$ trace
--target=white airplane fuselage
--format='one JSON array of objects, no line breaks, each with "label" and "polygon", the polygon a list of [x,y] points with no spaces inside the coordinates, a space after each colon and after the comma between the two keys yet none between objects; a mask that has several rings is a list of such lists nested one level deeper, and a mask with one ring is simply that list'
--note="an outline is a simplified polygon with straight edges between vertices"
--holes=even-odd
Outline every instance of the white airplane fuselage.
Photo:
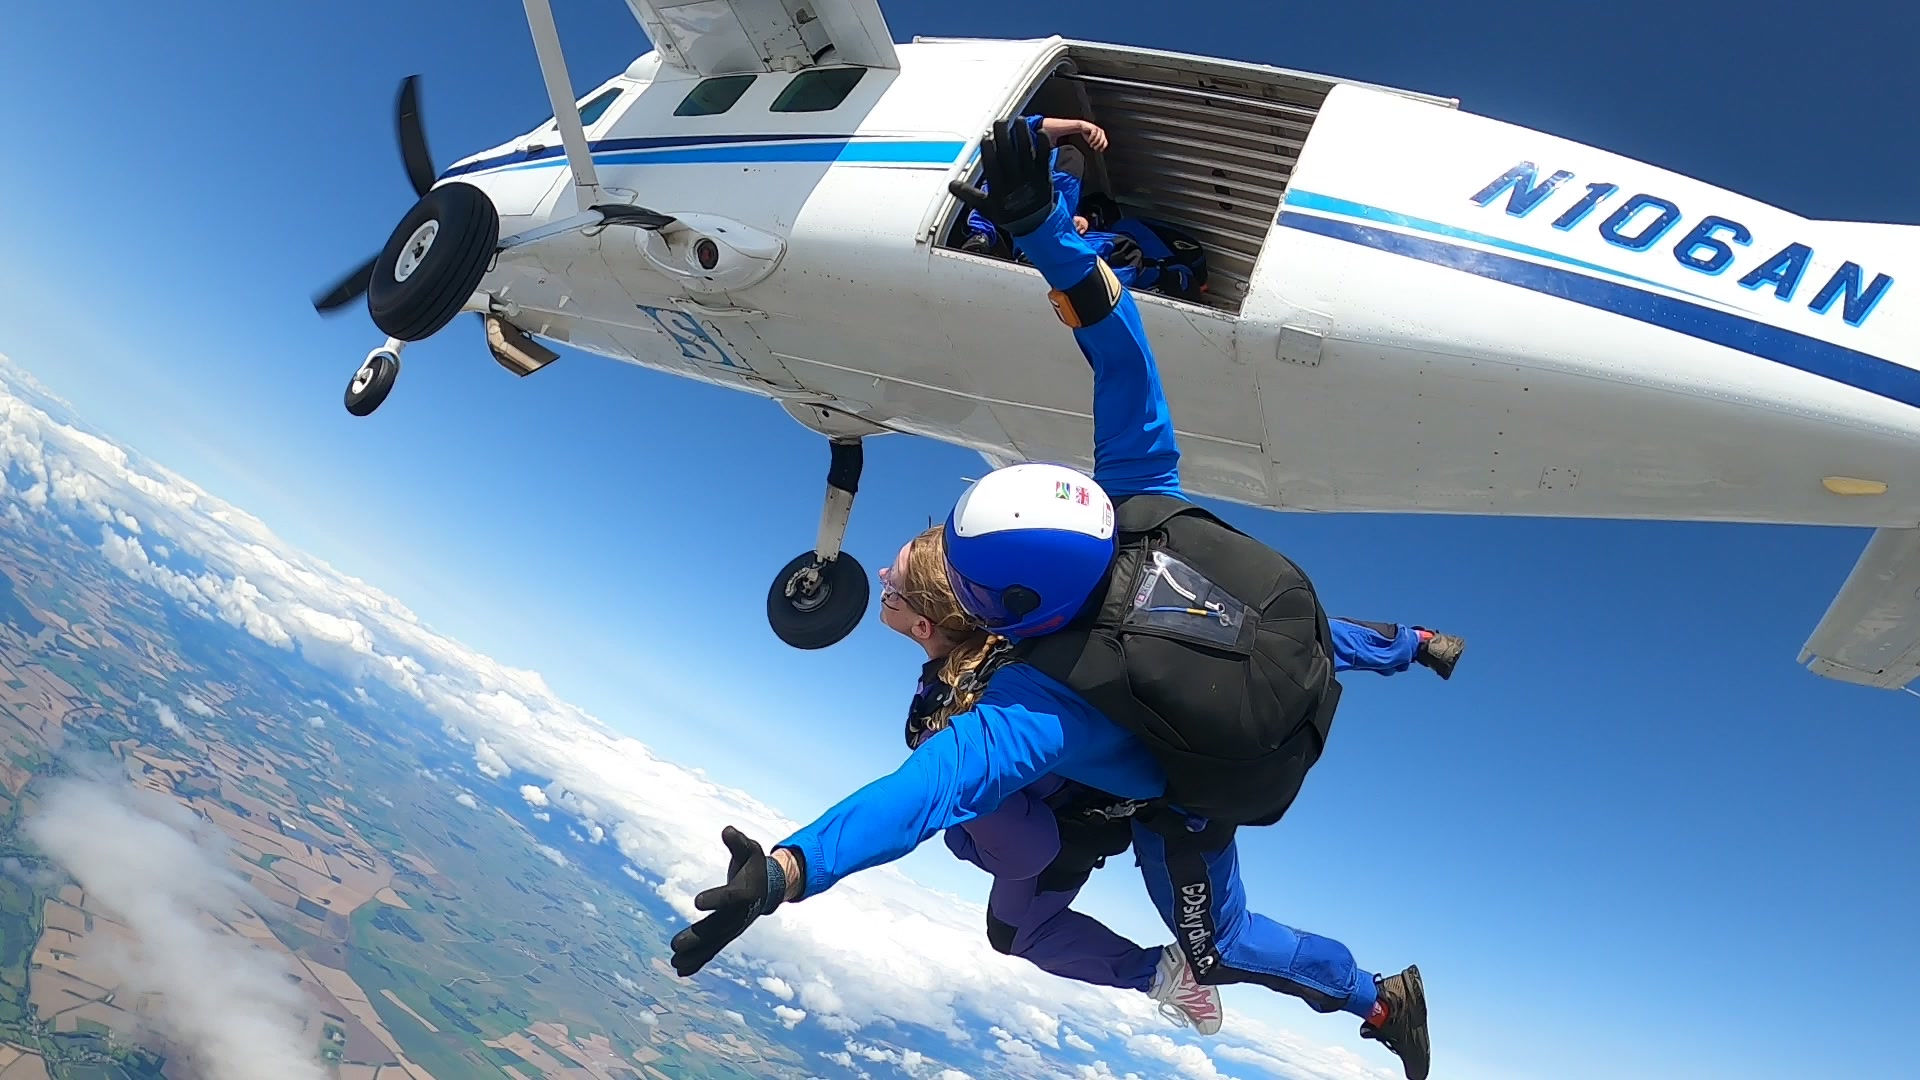
[{"label": "white airplane fuselage", "polygon": [[[1082,116],[1102,125],[1111,143],[1089,170],[1088,187],[1189,231],[1207,247],[1212,282],[1205,304],[1136,291],[1181,438],[1185,486],[1196,494],[1278,510],[1430,512],[1874,526],[1889,530],[1822,623],[1821,673],[1889,686],[1920,671],[1920,601],[1889,612],[1880,593],[1919,575],[1920,353],[1913,227],[1812,220],[1626,157],[1457,110],[1453,101],[1271,67],[1054,38],[1041,40],[921,40],[893,47],[884,66],[741,71],[645,57],[580,101],[600,202],[641,206],[679,219],[673,228],[564,227],[584,210],[554,125],[458,162],[440,177],[481,187],[499,212],[504,245],[469,306],[578,349],[778,399],[796,418],[831,436],[907,432],[974,449],[992,461],[1049,460],[1091,466],[1089,369],[1030,267],[958,251],[959,206],[947,184],[976,174],[979,142],[995,119],[1029,114]],[[702,238],[727,241],[712,271],[697,259]]]}]

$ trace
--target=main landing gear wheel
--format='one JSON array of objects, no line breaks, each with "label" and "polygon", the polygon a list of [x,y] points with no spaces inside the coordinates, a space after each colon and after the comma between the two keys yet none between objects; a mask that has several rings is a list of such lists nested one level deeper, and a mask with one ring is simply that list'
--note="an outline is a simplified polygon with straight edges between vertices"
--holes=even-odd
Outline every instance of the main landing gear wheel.
[{"label": "main landing gear wheel", "polygon": [[429,190],[399,222],[373,266],[367,293],[369,313],[377,328],[399,341],[418,341],[433,335],[461,312],[484,276],[499,240],[499,214],[486,194],[471,184],[453,182]]},{"label": "main landing gear wheel", "polygon": [[864,616],[871,595],[864,567],[845,551],[823,562],[815,552],[807,552],[790,561],[775,579],[769,591],[767,605],[769,623],[776,636],[791,647],[814,651],[838,643],[854,630]]},{"label": "main landing gear wheel", "polygon": [[384,402],[394,386],[400,367],[400,360],[395,352],[379,348],[369,355],[364,363],[355,373],[345,393],[345,406],[351,414],[361,417],[368,416]]},{"label": "main landing gear wheel", "polygon": [[854,630],[864,616],[870,597],[870,586],[862,564],[841,549],[863,463],[863,445],[856,439],[833,439],[825,504],[815,550],[796,557],[783,568],[770,587],[767,604],[769,624],[777,637],[792,647],[809,650],[822,649],[839,642]]}]

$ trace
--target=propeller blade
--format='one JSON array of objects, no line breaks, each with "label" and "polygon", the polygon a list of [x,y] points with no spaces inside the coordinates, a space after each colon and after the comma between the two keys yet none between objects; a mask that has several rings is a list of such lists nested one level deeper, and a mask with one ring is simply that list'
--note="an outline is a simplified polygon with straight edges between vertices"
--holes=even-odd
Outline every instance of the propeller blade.
[{"label": "propeller blade", "polygon": [[359,298],[368,288],[378,255],[345,275],[328,291],[315,298],[314,303],[316,311],[326,313],[344,306]]},{"label": "propeller blade", "polygon": [[417,195],[424,196],[434,183],[436,176],[419,111],[417,89],[418,75],[409,75],[402,83],[397,102],[396,115],[398,139],[405,169]]}]

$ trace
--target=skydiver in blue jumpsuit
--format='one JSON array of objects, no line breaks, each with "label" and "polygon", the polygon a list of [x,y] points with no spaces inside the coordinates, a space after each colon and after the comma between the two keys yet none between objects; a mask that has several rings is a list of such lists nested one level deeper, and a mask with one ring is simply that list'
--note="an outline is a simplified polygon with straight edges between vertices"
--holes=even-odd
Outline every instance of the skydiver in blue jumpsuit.
[{"label": "skydiver in blue jumpsuit", "polygon": [[[1166,793],[1167,775],[1144,743],[1057,681],[1018,663],[995,668],[974,703],[919,746],[895,772],[869,783],[766,852],[760,844],[729,826],[721,837],[731,853],[727,883],[697,895],[694,907],[711,913],[672,938],[676,973],[691,976],[763,913],[823,892],[851,873],[897,860],[937,833],[992,811],[1006,798],[1049,773],[1131,800],[1153,801]],[[1345,944],[1289,927],[1247,909],[1232,827],[1174,813],[1172,826],[1134,823],[1134,847],[1147,890],[1168,926],[1203,958],[1195,971],[1209,983],[1252,982],[1301,998],[1319,1012],[1345,1011],[1363,1018],[1361,1036],[1381,1041],[1401,1057],[1407,1080],[1424,1080],[1430,1067],[1424,991],[1417,967],[1386,978],[1359,967]],[[979,541],[955,524],[963,511],[1017,518],[1022,506],[995,507],[1009,487],[990,474],[970,488],[949,523],[947,558],[967,608],[1009,638],[1058,630],[1084,602],[1107,567],[1084,565],[1090,536],[1015,524]],[[1150,346],[1131,294],[1120,288],[1098,318],[1072,331],[1094,372],[1095,468],[1090,487],[1114,498],[1152,492],[1181,498],[1178,448]],[[1026,124],[1002,122],[982,153],[994,194],[956,186],[957,195],[995,218],[1052,288],[1069,299],[1101,273],[1098,255],[1074,229],[1071,209],[1052,192],[1044,146],[1036,147]],[[1015,599],[958,570],[963,542],[972,561],[990,548],[1020,562],[1040,588]],[[1060,507],[1027,503],[1029,520]]]}]

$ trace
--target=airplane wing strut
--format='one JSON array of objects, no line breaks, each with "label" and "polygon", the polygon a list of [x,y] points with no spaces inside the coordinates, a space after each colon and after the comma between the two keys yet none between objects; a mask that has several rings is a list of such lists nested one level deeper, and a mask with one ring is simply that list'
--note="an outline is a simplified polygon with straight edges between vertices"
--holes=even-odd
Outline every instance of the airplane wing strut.
[{"label": "airplane wing strut", "polygon": [[1800,654],[1800,662],[1818,675],[1844,682],[1887,689],[1904,688],[1920,674],[1920,528],[1882,528],[1875,530],[1855,566]]},{"label": "airplane wing strut", "polygon": [[576,186],[577,206],[584,210],[600,203],[600,188],[572,89],[549,0],[523,0],[529,26],[556,123]]}]

